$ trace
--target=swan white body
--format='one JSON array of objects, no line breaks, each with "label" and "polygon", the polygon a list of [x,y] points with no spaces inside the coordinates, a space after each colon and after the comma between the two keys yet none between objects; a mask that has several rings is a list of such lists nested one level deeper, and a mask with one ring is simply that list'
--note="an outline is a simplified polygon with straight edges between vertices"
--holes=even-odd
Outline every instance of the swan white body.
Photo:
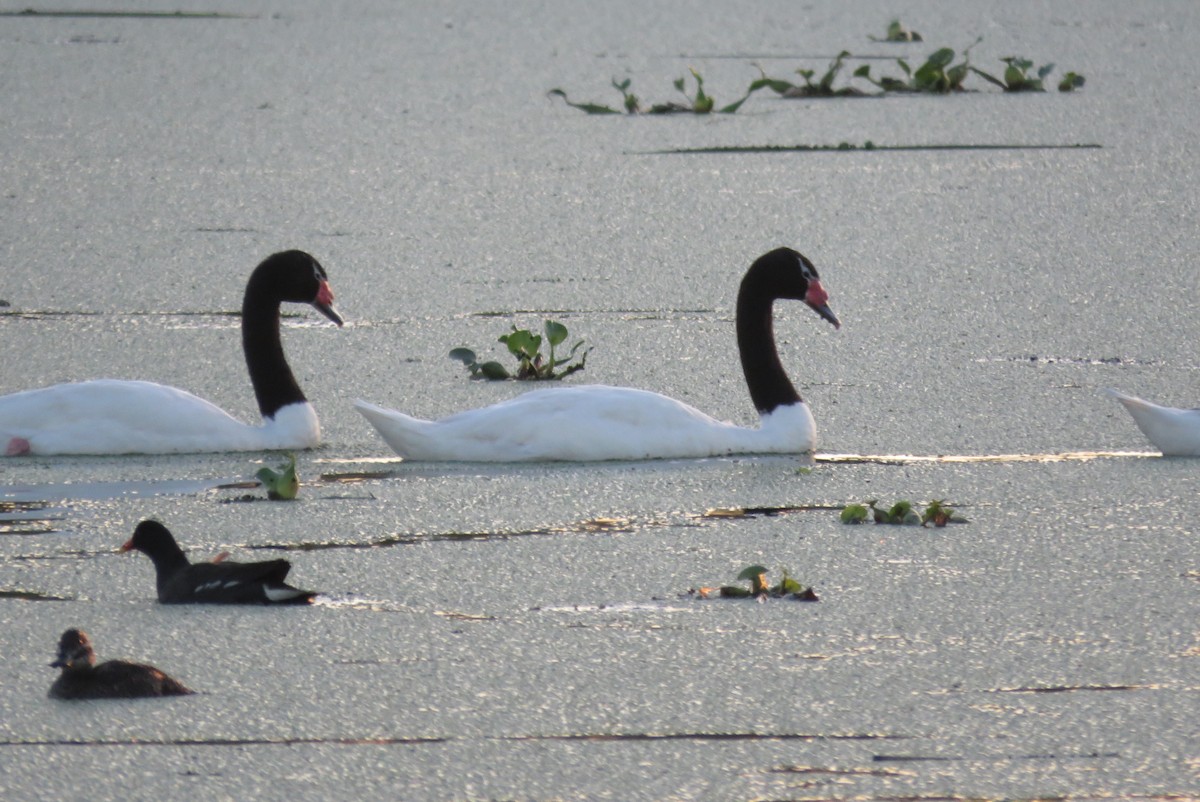
[{"label": "swan white body", "polygon": [[0,396],[0,452],[3,456],[206,452],[311,448],[321,442],[317,415],[299,387],[285,357],[280,336],[280,307],[282,302],[308,303],[338,325],[344,321],[332,306],[333,296],[323,267],[309,254],[295,250],[273,254],[257,266],[248,280],[243,300],[241,325],[244,356],[263,420],[261,426],[242,423],[211,403],[185,391],[151,382],[104,379],[57,385]]},{"label": "swan white body", "polygon": [[21,452],[20,442],[28,443],[27,453],[46,455],[120,454],[139,453],[151,454],[214,451],[272,450],[313,447],[320,443],[320,428],[315,409],[307,402],[294,403],[280,409],[274,417],[257,426],[245,424],[212,403],[180,389],[150,382],[105,379],[55,385],[0,397],[0,446],[13,449],[13,456]]},{"label": "swan white body", "polygon": [[423,420],[361,401],[354,402],[357,409],[369,420],[392,449],[406,459],[424,461],[450,460],[487,462],[629,460],[693,458],[743,453],[803,453],[816,449],[816,426],[808,405],[801,401],[762,415],[760,428],[747,428],[720,421],[680,401],[646,390],[598,385],[535,390],[485,408],[465,411],[436,421]]},{"label": "swan white body", "polygon": [[1129,412],[1138,426],[1155,447],[1166,456],[1200,456],[1200,409],[1181,409],[1162,406],[1109,388],[1107,393],[1118,400]]},{"label": "swan white body", "polygon": [[773,302],[781,298],[801,300],[836,327],[840,325],[812,264],[797,251],[781,247],[758,258],[744,275],[738,292],[736,322],[739,355],[750,396],[761,418],[760,428],[745,428],[717,420],[682,402],[645,390],[596,385],[535,390],[487,408],[465,411],[433,422],[360,401],[354,403],[396,453],[408,460],[504,462],[546,460],[583,461],[694,458],[733,454],[802,453],[816,449],[815,423],[811,411],[798,394],[780,363],[772,328]]}]

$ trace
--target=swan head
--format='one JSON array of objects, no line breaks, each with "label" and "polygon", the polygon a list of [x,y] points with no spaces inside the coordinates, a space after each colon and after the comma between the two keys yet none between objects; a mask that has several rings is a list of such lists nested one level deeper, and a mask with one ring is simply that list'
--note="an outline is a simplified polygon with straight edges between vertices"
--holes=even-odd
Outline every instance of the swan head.
[{"label": "swan head", "polygon": [[315,257],[301,250],[288,250],[271,255],[256,268],[250,279],[247,295],[260,288],[282,302],[308,303],[337,325],[342,326],[344,321],[333,305],[334,295],[325,270]]},{"label": "swan head", "polygon": [[802,301],[836,328],[840,328],[840,321],[828,304],[828,294],[821,284],[818,271],[808,258],[791,248],[781,247],[759,257],[747,272],[742,285],[758,286],[760,293],[773,297]]}]

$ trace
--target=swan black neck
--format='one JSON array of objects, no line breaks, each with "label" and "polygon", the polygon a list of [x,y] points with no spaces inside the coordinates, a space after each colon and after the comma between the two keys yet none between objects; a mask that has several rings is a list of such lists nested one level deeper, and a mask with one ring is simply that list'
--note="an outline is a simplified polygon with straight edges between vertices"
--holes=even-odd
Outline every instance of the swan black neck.
[{"label": "swan black neck", "polygon": [[284,354],[280,333],[280,301],[251,292],[248,287],[242,310],[242,335],[245,358],[261,415],[265,419],[273,418],[277,411],[287,405],[307,400],[297,382]]},{"label": "swan black neck", "polygon": [[740,359],[752,402],[760,415],[774,411],[778,407],[799,403],[802,399],[787,375],[779,358],[773,331],[772,309],[775,296],[762,287],[754,286],[748,274],[739,291],[736,313],[737,336]]},{"label": "swan black neck", "polygon": [[245,359],[261,415],[265,419],[272,419],[279,410],[288,405],[307,401],[285,357],[281,340],[280,323],[280,308],[283,300],[295,300],[285,295],[282,285],[288,283],[289,264],[296,259],[299,252],[288,252],[270,257],[257,267],[247,283],[242,308],[242,337]]},{"label": "swan black neck", "polygon": [[773,302],[780,298],[801,300],[834,325],[840,325],[835,314],[829,308],[815,268],[804,256],[788,248],[779,248],[758,258],[744,276],[738,293],[736,319],[739,353],[747,385],[753,402],[760,415],[770,413],[779,407],[797,404],[802,400],[781,364],[773,332]]}]

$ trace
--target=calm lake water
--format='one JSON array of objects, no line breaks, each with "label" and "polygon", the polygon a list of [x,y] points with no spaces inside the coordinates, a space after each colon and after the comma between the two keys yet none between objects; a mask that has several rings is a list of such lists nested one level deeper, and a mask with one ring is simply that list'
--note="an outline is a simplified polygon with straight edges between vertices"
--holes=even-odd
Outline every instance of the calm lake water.
[{"label": "calm lake water", "polygon": [[[146,379],[186,388],[251,422],[258,417],[241,355],[237,313],[246,275],[269,252],[303,247],[326,266],[347,326],[339,330],[303,309],[284,321],[286,354],[322,421],[326,445],[299,455],[300,500],[269,504],[248,481],[275,453],[0,460],[0,797],[123,798],[687,799],[1103,796],[1164,799],[1200,796],[1195,460],[1159,458],[1104,386],[1184,407],[1198,403],[1196,119],[1191,64],[1200,8],[1167,2],[899,8],[923,44],[875,43],[899,9],[873,2],[818,6],[566,2],[549,5],[243,3],[214,18],[0,15],[5,112],[0,123],[0,393],[99,376]],[[445,354],[458,345],[501,359],[498,335],[554,317],[593,347],[585,371],[568,379],[655,389],[744,426],[756,423],[736,359],[732,308],[740,275],[757,255],[785,244],[813,260],[844,326],[836,332],[800,304],[779,303],[775,323],[783,362],[814,411],[822,443],[817,456],[580,465],[403,464],[351,406],[357,397],[429,418],[491,403],[527,388],[474,381]],[[671,84],[692,66],[721,106],[764,72],[797,82],[845,49],[876,76],[946,46],[964,50],[975,66],[998,75],[1012,54],[1087,76],[1079,93],[1007,94],[973,74],[961,95],[788,101],[760,91],[731,116],[588,116],[545,94],[620,105],[610,81],[627,79],[646,104],[681,98]],[[326,593],[313,609],[161,608],[148,559],[115,552],[145,517],[166,522],[194,558],[292,559],[295,584]],[[154,663],[202,693],[178,700],[66,704],[45,699],[58,634],[75,625],[89,631],[100,655]],[[840,524],[839,508],[867,500],[946,500],[970,521],[942,529]],[[814,587],[821,602],[698,600],[688,590],[731,583],[751,563]],[[683,154],[686,148],[864,144],[930,149]]]}]

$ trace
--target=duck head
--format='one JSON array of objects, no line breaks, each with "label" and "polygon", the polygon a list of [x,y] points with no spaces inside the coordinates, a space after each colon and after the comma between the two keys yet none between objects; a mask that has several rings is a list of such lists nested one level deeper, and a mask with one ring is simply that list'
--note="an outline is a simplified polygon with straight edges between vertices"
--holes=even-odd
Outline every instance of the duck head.
[{"label": "duck head", "polygon": [[72,628],[64,632],[60,639],[57,656],[50,666],[68,669],[78,668],[93,665],[96,659],[93,648],[86,633],[81,630]]}]

